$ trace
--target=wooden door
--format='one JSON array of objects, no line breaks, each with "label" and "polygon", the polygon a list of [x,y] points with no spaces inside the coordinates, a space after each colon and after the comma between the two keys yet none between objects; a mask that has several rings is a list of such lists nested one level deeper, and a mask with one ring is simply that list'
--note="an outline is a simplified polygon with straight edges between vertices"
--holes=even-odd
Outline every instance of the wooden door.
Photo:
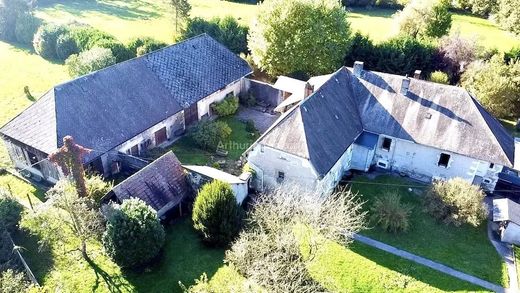
[{"label": "wooden door", "polygon": [[185,124],[187,126],[191,125],[196,122],[198,121],[198,114],[197,103],[194,103],[194,104],[184,110]]},{"label": "wooden door", "polygon": [[155,140],[156,146],[161,144],[165,142],[167,139],[167,132],[166,127],[165,127],[155,132]]}]

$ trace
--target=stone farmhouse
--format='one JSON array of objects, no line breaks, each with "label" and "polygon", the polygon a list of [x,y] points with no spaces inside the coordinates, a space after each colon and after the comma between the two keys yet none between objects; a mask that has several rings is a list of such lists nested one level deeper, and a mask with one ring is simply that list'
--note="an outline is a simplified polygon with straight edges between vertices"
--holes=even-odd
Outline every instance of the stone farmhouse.
[{"label": "stone farmhouse", "polygon": [[63,145],[62,138],[68,135],[73,136],[77,143],[93,151],[85,158],[85,165],[107,176],[118,172],[127,157],[120,154],[137,156],[147,150],[167,143],[183,132],[185,128],[203,118],[212,115],[210,105],[225,98],[229,94],[238,95],[244,88],[244,78],[253,71],[246,62],[208,35],[204,34],[131,60],[126,61],[53,87],[37,101],[1,128],[0,133],[15,167],[29,171],[33,178],[54,183],[61,177],[56,167],[44,158]]},{"label": "stone farmhouse", "polygon": [[314,92],[297,103],[284,113],[247,151],[247,161],[256,172],[256,185],[261,189],[274,187],[282,182],[295,182],[311,188],[318,188],[326,192],[335,187],[346,172],[352,170],[366,171],[374,167],[392,171],[423,181],[461,177],[490,191],[494,189],[500,174],[518,167],[518,158],[515,154],[515,140],[492,115],[488,113],[470,93],[462,88],[434,83],[414,78],[364,70],[362,62],[356,62],[353,68],[342,68],[330,75],[313,78],[308,82],[314,87]]}]

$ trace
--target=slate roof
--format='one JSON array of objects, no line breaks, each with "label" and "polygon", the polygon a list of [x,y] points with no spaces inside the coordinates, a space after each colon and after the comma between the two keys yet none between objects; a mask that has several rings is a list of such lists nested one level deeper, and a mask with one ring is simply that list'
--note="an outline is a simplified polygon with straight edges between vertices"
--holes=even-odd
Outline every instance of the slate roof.
[{"label": "slate roof", "polygon": [[363,131],[387,135],[478,159],[511,167],[514,160],[514,140],[496,119],[491,116],[467,91],[459,87],[443,85],[416,79],[411,79],[408,93],[404,96],[400,92],[403,76],[367,71],[363,71],[361,77],[355,77],[349,68],[342,68],[330,76],[316,92],[280,117],[270,129],[257,142],[310,160],[318,173],[324,177],[343,153]]},{"label": "slate roof", "polygon": [[40,99],[1,128],[0,133],[10,138],[35,148],[45,153],[50,153],[62,145],[62,138],[67,135],[72,135],[77,143],[97,151],[89,159],[108,151],[180,111],[184,108],[252,72],[247,63],[207,35],[204,34],[185,41],[128,61],[120,63],[104,69],[56,86],[43,95]]},{"label": "slate roof", "polygon": [[183,199],[191,194],[191,190],[188,184],[184,170],[174,153],[170,151],[133,175],[114,187],[112,191],[119,201],[132,198],[139,198],[149,205],[161,215],[168,210],[178,205]]}]

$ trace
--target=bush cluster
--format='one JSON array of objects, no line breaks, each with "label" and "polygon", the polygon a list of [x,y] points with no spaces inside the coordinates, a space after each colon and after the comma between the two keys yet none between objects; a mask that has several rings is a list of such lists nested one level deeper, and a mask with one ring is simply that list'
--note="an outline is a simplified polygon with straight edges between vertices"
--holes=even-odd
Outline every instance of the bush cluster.
[{"label": "bush cluster", "polygon": [[106,252],[116,263],[122,267],[135,267],[147,264],[159,254],[165,242],[165,231],[159,220],[155,211],[141,200],[133,198],[125,201],[120,205],[113,205],[111,210],[107,212],[107,221],[106,230],[101,238]]},{"label": "bush cluster", "polygon": [[228,245],[236,236],[240,229],[243,216],[243,211],[237,203],[236,198],[230,185],[220,181],[216,180],[204,185],[199,192],[195,200],[192,217],[195,229],[201,236],[204,241],[211,245],[224,246]]},{"label": "bush cluster", "polygon": [[[28,281],[25,276],[23,272],[17,272],[11,269],[8,269],[0,273],[0,292],[5,293],[14,293],[27,292],[28,289],[31,288],[31,284]],[[36,292],[39,290],[33,290]]]},{"label": "bush cluster", "polygon": [[23,206],[16,200],[3,191],[0,191],[0,232],[6,230],[11,232],[17,229],[18,225],[20,221],[23,210]]},{"label": "bush cluster", "polygon": [[477,186],[473,185],[461,178],[455,178],[447,181],[437,181],[432,184],[426,193],[424,201],[426,210],[433,217],[447,224],[451,224],[458,226],[465,224],[469,224],[473,226],[478,226],[486,219],[486,211],[483,202],[485,195],[483,191]]},{"label": "bush cluster", "polygon": [[57,42],[59,38],[62,34],[67,34],[69,30],[66,26],[50,24],[47,24],[40,27],[34,36],[33,43],[34,48],[37,54],[46,59],[53,60],[58,59],[56,48]]},{"label": "bush cluster", "polygon": [[17,25],[20,26],[26,16],[25,14],[30,14],[30,8],[27,1],[21,0],[2,0],[0,3],[0,40],[11,42],[17,41],[16,30]]},{"label": "bush cluster", "polygon": [[102,69],[116,63],[116,58],[112,54],[111,50],[104,48],[95,47],[91,49],[83,52],[79,54],[73,54],[66,60],[66,64],[68,68],[69,74],[74,77],[84,75],[94,71]]},{"label": "bush cluster", "polygon": [[168,45],[167,44],[149,37],[138,37],[134,38],[128,42],[127,47],[128,50],[133,57],[140,56],[162,48]]},{"label": "bush cluster", "polygon": [[228,96],[221,101],[215,103],[211,105],[211,109],[219,116],[227,116],[232,115],[236,113],[239,107],[239,98],[231,94],[228,95]]},{"label": "bush cluster", "polygon": [[406,204],[402,203],[400,195],[395,192],[391,193],[388,193],[376,198],[371,209],[372,213],[372,220],[376,223],[383,229],[388,232],[396,233],[399,232],[406,232],[409,228],[409,217],[413,208]]},{"label": "bush cluster", "polygon": [[199,147],[206,150],[215,151],[220,143],[226,142],[229,138],[231,134],[232,130],[226,122],[220,121],[202,121],[198,123],[190,134],[190,136]]}]

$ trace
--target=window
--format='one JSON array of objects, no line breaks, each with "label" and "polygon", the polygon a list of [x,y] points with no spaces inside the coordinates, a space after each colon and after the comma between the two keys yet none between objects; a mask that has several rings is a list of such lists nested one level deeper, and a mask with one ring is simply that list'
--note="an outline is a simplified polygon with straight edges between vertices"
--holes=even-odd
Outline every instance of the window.
[{"label": "window", "polygon": [[489,165],[489,169],[494,169],[494,163],[490,163]]},{"label": "window", "polygon": [[134,145],[134,146],[130,148],[128,153],[133,156],[138,156],[139,154],[139,145],[138,144]]},{"label": "window", "polygon": [[27,155],[29,159],[29,165],[38,170],[41,170],[41,168],[40,164],[37,164],[39,161],[36,155],[33,153],[29,151],[27,151]]},{"label": "window", "polygon": [[285,177],[285,173],[280,171],[278,171],[278,174],[277,181],[280,182],[284,181]]},{"label": "window", "polygon": [[388,151],[390,150],[392,142],[392,139],[385,137],[383,140],[382,145],[382,149]]},{"label": "window", "polygon": [[445,153],[441,153],[440,158],[439,156],[438,166],[439,166],[447,168],[451,157],[450,155]]}]

